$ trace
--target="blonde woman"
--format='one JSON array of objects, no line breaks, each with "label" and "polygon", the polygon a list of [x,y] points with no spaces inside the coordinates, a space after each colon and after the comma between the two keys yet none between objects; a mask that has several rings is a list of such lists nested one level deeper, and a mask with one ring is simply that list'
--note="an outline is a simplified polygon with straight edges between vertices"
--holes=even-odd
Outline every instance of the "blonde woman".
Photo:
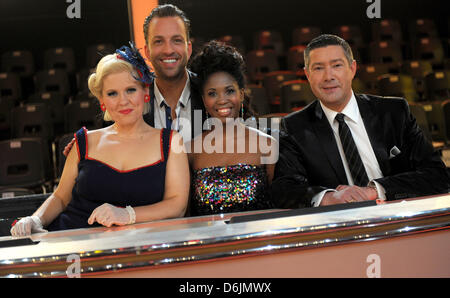
[{"label": "blonde woman", "polygon": [[79,228],[102,225],[107,227],[183,216],[186,209],[189,190],[189,170],[188,161],[181,138],[176,132],[165,129],[156,129],[146,124],[142,116],[148,106],[149,96],[148,86],[153,78],[145,62],[132,44],[131,48],[123,47],[114,54],[103,57],[97,65],[96,72],[91,75],[88,82],[89,88],[99,101],[105,119],[114,121],[114,125],[93,131],[82,128],[75,134],[76,144],[69,152],[59,185],[55,191],[32,216],[21,219],[11,230],[12,235],[25,235],[36,232]]}]

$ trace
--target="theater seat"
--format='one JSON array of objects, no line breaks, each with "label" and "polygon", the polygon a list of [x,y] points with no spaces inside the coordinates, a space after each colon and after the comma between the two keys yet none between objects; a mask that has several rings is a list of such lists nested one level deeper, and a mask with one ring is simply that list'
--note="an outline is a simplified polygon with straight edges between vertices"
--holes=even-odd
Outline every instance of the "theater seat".
[{"label": "theater seat", "polygon": [[0,140],[9,139],[11,138],[11,111],[14,106],[14,102],[10,100],[4,99],[0,97]]},{"label": "theater seat", "polygon": [[271,49],[266,49],[264,50],[254,50],[247,53],[246,57],[246,61],[249,78],[252,83],[260,83],[263,79],[266,74],[270,72],[279,70],[279,64],[276,51]]},{"label": "theater seat", "polygon": [[347,41],[352,48],[361,48],[365,46],[361,29],[359,26],[353,25],[343,25],[333,28],[333,33]]},{"label": "theater seat", "polygon": [[38,138],[16,138],[18,139],[0,141],[0,166],[0,187],[7,188],[41,189],[45,193],[48,189],[45,185],[51,179],[51,167],[49,150],[45,140]]},{"label": "theater seat", "polygon": [[266,90],[263,86],[251,84],[247,85],[246,92],[250,99],[250,105],[253,110],[258,114],[256,115],[262,115],[269,114],[270,112],[270,106],[269,101]]},{"label": "theater seat", "polygon": [[428,102],[423,104],[425,109],[432,139],[435,142],[443,142],[448,144],[449,140],[447,137],[446,127],[447,127],[445,119],[446,119],[444,112],[444,107],[443,102]]},{"label": "theater seat", "polygon": [[279,105],[280,103],[281,87],[281,83],[297,79],[297,74],[293,71],[273,71],[275,72],[270,72],[265,75],[263,81],[263,85],[266,89],[270,104],[275,105]]},{"label": "theater seat", "polygon": [[321,30],[319,27],[311,26],[300,26],[302,27],[297,27],[293,29],[292,34],[292,44],[293,46],[298,45],[306,45],[313,39],[321,34]]},{"label": "theater seat", "polygon": [[378,81],[379,77],[385,74],[389,74],[389,66],[386,64],[379,63],[377,64],[360,64],[357,70],[356,77],[361,79],[364,84],[366,91],[371,94],[378,94]]},{"label": "theater seat", "polygon": [[313,94],[310,86],[307,81],[299,80],[293,80],[281,83],[281,113],[290,113],[300,108],[302,108],[312,102],[316,99],[315,95]]},{"label": "theater seat", "polygon": [[428,100],[440,101],[450,99],[450,71],[438,71],[436,72],[430,73],[425,77],[425,81],[427,93]]},{"label": "theater seat", "polygon": [[76,75],[77,87],[78,93],[89,92],[88,83],[89,76],[94,72],[95,72],[95,68],[84,68],[80,70],[79,70]]},{"label": "theater seat", "polygon": [[294,46],[290,47],[287,53],[287,66],[288,70],[295,71],[302,71],[305,65],[304,58],[304,51],[307,47],[304,45],[296,45],[298,46]]},{"label": "theater seat", "polygon": [[87,68],[91,68],[96,67],[97,64],[102,57],[106,55],[115,53],[116,48],[113,44],[107,43],[101,43],[97,44],[91,45],[86,48],[86,63],[85,67]]},{"label": "theater seat", "polygon": [[266,49],[274,50],[278,57],[284,55],[284,42],[281,35],[279,31],[273,30],[261,30],[254,33],[253,39],[254,45],[254,49],[259,50],[268,50]]},{"label": "theater seat", "polygon": [[16,50],[12,51],[9,51],[2,54],[1,59],[1,64],[0,62],[2,72],[15,73],[22,77],[28,77],[34,74],[35,70],[35,64],[33,55],[31,51],[23,50]]},{"label": "theater seat", "polygon": [[52,48],[44,50],[44,69],[60,69],[65,70],[69,74],[73,74],[76,68],[74,49],[67,47],[59,47],[57,48]]},{"label": "theater seat", "polygon": [[22,92],[20,76],[18,74],[14,73],[10,73],[4,72],[5,73],[0,73],[0,97],[4,99],[9,101],[13,101],[14,103],[18,103],[22,98]]},{"label": "theater seat", "polygon": [[417,92],[415,88],[414,82],[412,77],[408,75],[402,75],[404,74],[399,75],[387,74],[380,77],[378,81],[378,85],[379,95],[384,96],[394,96],[406,98],[409,102],[413,102],[418,101],[419,97]]},{"label": "theater seat", "polygon": [[89,100],[82,100],[78,101],[72,101],[67,104],[64,109],[65,123],[65,133],[74,133],[82,127],[84,126],[88,129],[97,129],[102,127],[103,123],[102,115],[97,101]]},{"label": "theater seat", "polygon": [[57,138],[55,141],[56,146],[55,147],[56,166],[57,170],[56,177],[56,182],[58,182],[60,177],[61,177],[65,163],[66,158],[63,153],[63,151],[65,147],[74,137],[74,133],[67,133]]},{"label": "theater seat", "polygon": [[398,20],[390,19],[384,19],[379,21],[372,23],[372,40],[377,41],[387,41],[387,40],[391,41],[402,42],[403,40],[403,34],[400,22]]},{"label": "theater seat", "polygon": [[241,35],[225,35],[220,37],[219,36],[218,40],[234,47],[242,54],[240,55],[245,55],[246,51],[246,45],[244,39]]},{"label": "theater seat", "polygon": [[413,58],[419,60],[423,60],[430,61],[434,68],[442,68],[444,60],[444,49],[442,43],[440,39],[434,38],[425,37],[415,40],[412,44],[412,50]]},{"label": "theater seat", "polygon": [[49,140],[53,139],[54,133],[50,107],[45,103],[30,103],[28,104],[24,104],[13,108],[12,113],[12,134],[14,138],[31,137],[40,137]]},{"label": "theater seat", "polygon": [[36,88],[36,92],[56,92],[61,94],[67,97],[71,92],[70,82],[68,74],[65,70],[61,69],[49,69],[47,70],[42,70],[36,73],[35,80]]},{"label": "theater seat", "polygon": [[395,41],[388,40],[386,41],[377,41],[370,43],[369,51],[370,55],[370,59],[372,63],[377,63],[392,64],[396,63],[399,64],[403,61],[403,57],[402,48],[400,43]]},{"label": "theater seat", "polygon": [[420,18],[422,19],[417,19],[410,22],[408,26],[409,30],[410,38],[410,40],[414,40],[427,37],[432,38],[439,37],[439,35],[434,20],[430,19],[426,19]]},{"label": "theater seat", "polygon": [[425,84],[425,78],[428,74],[433,72],[432,66],[429,61],[417,60],[411,61],[406,61],[402,64],[401,71],[402,74],[406,74],[412,76],[417,91],[423,100],[425,98],[426,87]]},{"label": "theater seat", "polygon": [[58,93],[52,92],[39,92],[41,93],[36,93],[29,97],[27,103],[31,104],[36,103],[42,103],[47,105],[50,109],[51,121],[53,123],[55,135],[59,134],[63,131],[64,123],[64,108],[66,99],[63,95]]},{"label": "theater seat", "polygon": [[430,130],[430,126],[428,121],[427,116],[424,105],[421,103],[409,103],[410,110],[412,114],[416,119],[416,121],[419,126],[428,140],[432,143],[432,138]]}]

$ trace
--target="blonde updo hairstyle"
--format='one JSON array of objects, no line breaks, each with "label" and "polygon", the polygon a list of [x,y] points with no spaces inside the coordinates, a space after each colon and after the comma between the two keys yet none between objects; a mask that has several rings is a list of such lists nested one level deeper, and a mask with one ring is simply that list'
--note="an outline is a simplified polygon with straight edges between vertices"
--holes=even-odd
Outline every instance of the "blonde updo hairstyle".
[{"label": "blonde updo hairstyle", "polygon": [[[130,73],[134,78],[139,77],[138,73],[133,65],[126,61],[121,59],[117,58],[117,54],[111,54],[105,56],[101,59],[97,65],[95,72],[90,75],[88,81],[88,87],[90,91],[99,101],[102,96],[103,85],[103,81],[105,77],[111,74],[119,73],[125,71]],[[103,117],[104,121],[113,121],[107,110],[105,111]],[[144,102],[144,109],[143,114],[146,114],[150,109],[149,103]],[[147,87],[145,83],[139,81],[144,88]]]}]

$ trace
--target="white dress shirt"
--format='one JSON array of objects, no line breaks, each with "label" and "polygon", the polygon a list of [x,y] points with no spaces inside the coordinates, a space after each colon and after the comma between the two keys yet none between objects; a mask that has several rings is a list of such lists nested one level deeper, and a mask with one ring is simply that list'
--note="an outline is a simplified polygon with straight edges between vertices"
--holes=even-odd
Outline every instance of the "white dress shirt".
[{"label": "white dress shirt", "polygon": [[[191,93],[190,80],[188,75],[185,86],[175,108],[175,113],[177,118],[172,121],[172,130],[175,130],[179,132],[183,138],[184,142],[188,142],[191,138],[191,102],[190,97]],[[166,128],[166,114],[165,105],[170,106],[166,103],[165,99],[158,88],[156,82],[154,84],[154,92],[155,96],[154,107],[154,122],[155,128],[161,129],[162,128]]]},{"label": "white dress shirt", "polygon": [[[383,187],[373,179],[375,179],[383,177],[381,170],[372,147],[363,122],[354,93],[353,92],[350,100],[341,113],[345,115],[344,119],[350,130],[367,173],[370,183],[374,183],[380,199],[385,199],[385,191]],[[320,104],[332,128],[339,152],[345,171],[349,186],[350,185],[354,185],[353,179],[351,175],[347,160],[341,142],[339,134],[339,124],[335,118],[338,113],[326,107],[320,101]],[[332,189],[328,189],[323,191],[315,196],[312,200],[313,206],[319,206],[322,199],[326,192],[331,191],[337,191]]]}]

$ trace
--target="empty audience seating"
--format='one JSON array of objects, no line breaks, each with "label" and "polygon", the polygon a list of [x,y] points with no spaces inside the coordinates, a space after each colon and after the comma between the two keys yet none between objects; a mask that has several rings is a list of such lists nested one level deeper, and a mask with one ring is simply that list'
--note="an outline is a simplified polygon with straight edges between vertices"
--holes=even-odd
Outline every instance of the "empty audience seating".
[{"label": "empty audience seating", "polygon": [[18,74],[11,72],[10,73],[4,72],[5,73],[0,73],[0,95],[4,100],[8,100],[16,103],[17,102],[21,100],[22,94],[21,82],[20,77]]},{"label": "empty audience seating", "polygon": [[403,35],[400,23],[399,21],[390,19],[383,19],[379,21],[372,23],[372,39],[376,41],[394,41],[401,42],[403,39]]},{"label": "empty audience seating", "polygon": [[427,37],[423,37],[414,41],[412,45],[412,53],[414,59],[430,61],[433,65],[434,68],[442,68],[444,60],[444,51],[442,43],[440,39]]},{"label": "empty audience seating", "polygon": [[320,35],[322,30],[318,27],[310,26],[301,26],[303,27],[298,27],[293,29],[292,36],[292,44],[293,46],[298,45],[306,45],[314,38]]},{"label": "empty audience seating", "polygon": [[90,100],[79,100],[70,102],[65,106],[64,110],[65,128],[65,132],[70,133],[74,133],[79,129],[84,126],[88,129],[95,129],[103,127],[103,121],[101,117],[101,112],[99,107],[98,102]]},{"label": "empty audience seating", "polygon": [[266,89],[262,86],[252,84],[247,86],[246,92],[249,97],[250,105],[253,110],[258,114],[256,115],[265,115],[270,113],[270,107],[269,98],[268,98]]},{"label": "empty audience seating", "polygon": [[232,46],[236,48],[241,54],[245,54],[246,52],[246,47],[245,42],[243,37],[239,35],[226,35],[218,38],[218,41],[220,41]]},{"label": "empty audience seating", "polygon": [[70,74],[74,72],[76,68],[75,55],[73,49],[68,47],[62,47],[58,48],[52,48],[45,50],[44,55],[44,69],[62,69],[66,71],[66,72]]},{"label": "empty audience seating", "polygon": [[279,64],[276,51],[272,49],[262,49],[258,50],[254,50],[249,52],[246,56],[247,62],[246,60],[249,78],[252,83],[258,83],[262,81],[267,73],[274,71],[280,70]]},{"label": "empty audience seating", "polygon": [[310,103],[316,99],[315,95],[313,94],[310,86],[307,81],[299,80],[293,80],[281,83],[281,113],[289,113],[302,108]]},{"label": "empty audience seating", "polygon": [[50,69],[46,70],[42,70],[37,72],[35,77],[36,91],[39,92],[56,92],[67,96],[71,94],[71,89],[70,84],[69,77],[66,71],[62,69]]},{"label": "empty audience seating", "polygon": [[429,73],[425,78],[426,87],[427,93],[429,100],[443,100],[450,99],[450,71],[439,71],[437,72]]},{"label": "empty audience seating", "polygon": [[[111,54],[115,52],[116,48],[115,46],[109,43],[98,43],[100,44],[91,45],[87,47],[86,52],[86,64],[84,67],[88,68],[92,68],[96,66],[99,60],[104,56],[108,54]],[[84,66],[79,66],[82,67]]]},{"label": "empty audience seating", "polygon": [[272,30],[261,30],[263,31],[259,31],[254,34],[254,48],[257,50],[264,50],[269,49],[274,50],[278,57],[284,55],[284,43],[281,35],[278,31]]},{"label": "empty audience seating", "polygon": [[438,37],[438,33],[435,22],[433,20],[429,19],[416,19],[418,20],[414,20],[409,23],[409,28],[410,40],[414,40],[422,38],[433,38]]},{"label": "empty audience seating", "polygon": [[428,122],[426,111],[424,105],[419,103],[409,103],[410,110],[412,114],[415,118],[417,123],[423,132],[426,137],[429,141],[432,141],[432,138],[430,130],[430,126]]},{"label": "empty audience seating", "polygon": [[297,45],[289,48],[287,55],[287,69],[293,71],[303,71],[304,65],[305,67],[304,56],[304,51],[306,47],[305,45]]},{"label": "empty audience seating", "polygon": [[0,141],[0,166],[0,186],[4,190],[8,188],[23,188],[33,190],[34,188],[39,189],[50,180],[52,171],[49,157],[50,155],[46,141],[39,138],[19,138],[17,139]]},{"label": "empty audience seating", "polygon": [[284,81],[289,81],[297,79],[296,73],[292,71],[276,71],[265,74],[263,81],[263,85],[266,89],[269,99],[270,104],[275,105],[280,105],[281,85]]},{"label": "empty audience seating", "polygon": [[24,104],[13,108],[12,113],[12,134],[14,138],[29,137],[40,137],[50,141],[54,136],[53,124],[52,120],[50,107],[45,103],[31,103],[29,104]]},{"label": "empty audience seating", "polygon": [[338,26],[333,29],[334,34],[339,36],[348,42],[350,46],[358,49],[364,47],[364,42],[363,35],[359,26],[351,25],[340,25],[342,26]]},{"label": "empty audience seating", "polygon": [[27,50],[18,50],[14,51],[10,51],[2,54],[1,59],[1,68],[2,72],[12,72],[17,74],[22,77],[27,77],[33,75],[35,71],[35,66],[34,57],[31,51]]},{"label": "empty audience seating", "polygon": [[443,102],[431,102],[424,104],[424,109],[425,109],[432,139],[435,142],[444,142],[444,144],[449,143],[448,135],[446,131],[447,126],[446,122],[446,118],[444,112],[444,106]]},{"label": "empty audience seating", "polygon": [[414,102],[418,100],[418,96],[417,92],[415,88],[414,82],[412,77],[408,75],[395,75],[390,74],[386,75],[383,75],[379,78],[378,85],[379,94],[383,96],[396,96],[406,98],[410,102]]}]

